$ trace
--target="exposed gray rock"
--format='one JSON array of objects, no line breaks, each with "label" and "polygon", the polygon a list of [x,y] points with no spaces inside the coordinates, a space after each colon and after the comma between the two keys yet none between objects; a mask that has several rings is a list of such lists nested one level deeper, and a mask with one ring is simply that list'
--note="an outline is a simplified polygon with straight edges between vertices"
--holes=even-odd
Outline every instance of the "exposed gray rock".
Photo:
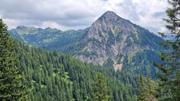
[{"label": "exposed gray rock", "polygon": [[[90,63],[103,65],[105,61],[109,58],[115,62],[113,63],[117,63],[122,57],[127,55],[128,54],[135,54],[138,52],[148,49],[152,49],[152,50],[156,48],[156,46],[152,46],[151,41],[149,45],[147,40],[143,40],[144,36],[148,35],[149,38],[153,38],[157,36],[144,29],[134,24],[129,21],[118,16],[118,15],[111,11],[108,11],[105,13],[98,19],[94,22],[87,32],[84,39],[83,39],[85,44],[86,43],[85,47],[82,48],[80,54],[79,54],[75,56],[85,62]],[[146,43],[148,44],[144,44],[144,42]]]}]

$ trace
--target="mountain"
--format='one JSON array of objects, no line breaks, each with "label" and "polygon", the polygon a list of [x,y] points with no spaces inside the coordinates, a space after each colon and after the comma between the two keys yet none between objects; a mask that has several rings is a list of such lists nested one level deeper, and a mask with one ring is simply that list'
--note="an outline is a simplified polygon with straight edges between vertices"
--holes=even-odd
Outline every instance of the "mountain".
[{"label": "mountain", "polygon": [[[97,64],[105,66],[113,66],[115,70],[121,70],[125,67],[134,67],[130,70],[139,72],[143,71],[147,71],[147,66],[152,67],[152,62],[152,60],[157,61],[159,60],[157,54],[161,50],[160,43],[164,40],[147,30],[119,16],[111,11],[107,11],[99,18],[89,27],[83,30],[77,30],[63,31],[55,29],[48,28],[44,29],[38,28],[18,27],[10,31],[15,38],[19,40],[23,40],[25,43],[49,50],[54,50],[70,54],[79,59],[85,62],[90,63]],[[153,69],[149,72],[154,72],[154,68],[150,68]]]},{"label": "mountain", "polygon": [[68,52],[72,50],[73,49],[68,49],[74,46],[78,41],[79,40],[80,40],[82,36],[85,32],[85,30],[75,30],[63,31],[56,29],[48,28],[44,29],[40,28],[36,28],[21,26],[19,26],[15,29],[10,30],[11,35],[15,38],[26,43],[40,48],[44,48],[50,50],[55,50],[64,52]]},{"label": "mountain", "polygon": [[[16,43],[16,54],[18,58],[17,59],[19,62],[17,66],[23,73],[23,75],[25,78],[25,83],[28,84],[28,101],[93,101],[94,93],[96,91],[97,91],[95,87],[94,86],[96,79],[96,75],[100,73],[101,73],[104,78],[100,80],[105,80],[105,83],[108,84],[108,88],[102,88],[105,89],[109,89],[110,101],[136,101],[136,99],[137,93],[135,93],[137,88],[137,83],[131,83],[134,79],[135,76],[126,76],[122,79],[118,79],[115,74],[110,76],[110,75],[105,74],[105,72],[110,72],[110,70],[106,71],[107,70],[103,70],[103,72],[100,72],[94,68],[102,68],[99,66],[97,67],[97,66],[86,64],[70,56],[61,54],[56,52],[48,52],[44,50],[32,47],[29,47],[25,45],[20,43]],[[130,84],[125,84],[125,82],[127,82]],[[122,74],[121,76],[118,77],[122,77]],[[114,72],[113,70],[112,73]]]},{"label": "mountain", "polygon": [[79,58],[84,61],[88,61],[88,63],[103,64],[109,58],[115,63],[119,62],[118,61],[118,60],[123,61],[123,56],[129,55],[133,55],[139,52],[147,50],[155,50],[160,49],[159,44],[162,39],[145,29],[141,28],[141,27],[134,24],[127,20],[120,17],[116,14],[113,12],[109,11],[104,14],[92,24],[92,25],[88,30],[83,39],[84,43],[86,43],[85,47],[82,48],[80,54],[77,54]]}]

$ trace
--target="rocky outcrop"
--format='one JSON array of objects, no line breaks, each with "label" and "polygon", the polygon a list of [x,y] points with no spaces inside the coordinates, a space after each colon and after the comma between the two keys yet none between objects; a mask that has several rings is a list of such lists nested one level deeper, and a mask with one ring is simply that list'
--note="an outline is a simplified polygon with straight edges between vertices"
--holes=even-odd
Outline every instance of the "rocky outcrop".
[{"label": "rocky outcrop", "polygon": [[80,54],[76,55],[79,59],[85,62],[90,63],[103,65],[107,60],[109,58],[115,63],[121,63],[124,56],[126,56],[129,54],[135,54],[138,52],[145,50],[152,50],[157,48],[155,44],[157,43],[155,42],[149,42],[150,39],[157,40],[161,39],[150,32],[134,24],[127,20],[122,18],[113,12],[109,11],[105,13],[90,26],[83,40],[83,43],[85,43],[84,47],[81,49]]}]

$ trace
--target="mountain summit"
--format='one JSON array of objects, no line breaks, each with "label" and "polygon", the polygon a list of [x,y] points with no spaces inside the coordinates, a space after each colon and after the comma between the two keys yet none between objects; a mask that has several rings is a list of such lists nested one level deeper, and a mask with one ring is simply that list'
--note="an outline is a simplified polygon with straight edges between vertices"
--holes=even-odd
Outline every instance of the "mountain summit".
[{"label": "mountain summit", "polygon": [[126,20],[122,18],[114,12],[112,11],[109,11],[105,12],[101,17],[100,16],[98,20],[103,19],[107,21],[111,21],[114,22],[112,21],[122,20]]},{"label": "mountain summit", "polygon": [[[62,31],[51,29],[53,30],[30,28],[25,28],[21,29],[17,28],[10,31],[13,35],[19,39],[21,39],[27,43],[34,45],[38,47],[43,48],[50,50],[54,50],[72,54],[72,55],[81,60],[88,63],[98,64],[102,65],[111,63],[117,70],[117,68],[121,69],[126,64],[134,64],[138,63],[137,66],[142,62],[151,60],[152,56],[156,56],[154,54],[160,47],[159,43],[163,40],[162,39],[145,29],[119,16],[115,13],[111,11],[107,11],[93,23],[90,27],[83,30],[73,31]],[[141,56],[141,61],[136,62]],[[147,64],[149,63],[144,63]]]},{"label": "mountain summit", "polygon": [[87,36],[90,38],[94,37],[95,39],[95,37],[99,39],[103,38],[101,37],[102,38],[98,37],[101,36],[105,37],[109,36],[109,34],[117,35],[119,32],[123,31],[123,32],[128,34],[135,31],[134,24],[133,24],[129,21],[125,19],[122,18],[115,13],[111,11],[108,11],[106,12],[99,18],[95,21],[89,29]]},{"label": "mountain summit", "polygon": [[115,13],[111,11],[107,11],[90,26],[83,40],[86,40],[82,43],[85,43],[84,48],[81,49],[80,53],[77,57],[81,59],[83,61],[90,63],[99,64],[103,65],[105,63],[109,60],[113,62],[115,64],[122,65],[123,62],[126,56],[135,56],[137,53],[146,51],[147,50],[153,51],[159,48],[159,40],[163,40],[162,39],[145,29],[139,26],[134,24],[128,20],[122,18]]},{"label": "mountain summit", "polygon": [[123,19],[114,12],[112,11],[108,11],[104,13],[99,19],[106,19],[108,22],[108,20],[119,19]]}]

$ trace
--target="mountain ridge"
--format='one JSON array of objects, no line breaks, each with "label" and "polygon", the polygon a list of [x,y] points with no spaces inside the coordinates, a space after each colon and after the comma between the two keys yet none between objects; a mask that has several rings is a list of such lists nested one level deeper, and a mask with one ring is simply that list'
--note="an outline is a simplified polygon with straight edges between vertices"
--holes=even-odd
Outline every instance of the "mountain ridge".
[{"label": "mountain ridge", "polygon": [[[109,58],[115,63],[120,59],[118,55],[122,55],[131,54],[133,50],[134,51],[142,51],[146,49],[157,49],[158,45],[153,44],[153,43],[148,40],[144,40],[144,38],[151,39],[149,38],[155,39],[155,42],[162,39],[160,37],[156,36],[152,33],[145,29],[134,24],[128,20],[124,19],[120,17],[116,14],[113,12],[109,11],[105,13],[92,24],[89,28],[85,36],[87,36],[83,39],[86,40],[82,43],[87,43],[83,49],[80,51],[82,51],[77,57],[81,59],[83,61],[90,63],[99,64],[103,65],[105,61]],[[86,54],[80,54],[84,52]],[[86,53],[92,54],[88,55]],[[130,46],[127,45],[130,44]]]},{"label": "mountain ridge", "polygon": [[[115,13],[111,11],[107,11],[100,17],[89,27],[83,30],[62,31],[53,29],[49,30],[43,29],[37,30],[36,34],[32,34],[28,35],[28,34],[23,35],[16,30],[18,29],[11,30],[9,31],[15,35],[20,35],[20,36],[25,42],[35,46],[49,50],[58,51],[70,54],[84,62],[90,63],[98,65],[105,65],[111,63],[111,66],[122,66],[117,68],[120,68],[125,67],[125,64],[131,65],[136,63],[138,61],[134,60],[141,55],[145,58],[141,61],[142,63],[141,65],[146,64],[142,61],[148,59],[149,62],[151,60],[146,56],[151,55],[155,56],[155,53],[162,47],[159,45],[163,40],[163,39],[157,36],[146,29],[135,24],[134,24],[130,21],[123,18],[122,18]],[[141,64],[136,64],[139,65]]]}]

